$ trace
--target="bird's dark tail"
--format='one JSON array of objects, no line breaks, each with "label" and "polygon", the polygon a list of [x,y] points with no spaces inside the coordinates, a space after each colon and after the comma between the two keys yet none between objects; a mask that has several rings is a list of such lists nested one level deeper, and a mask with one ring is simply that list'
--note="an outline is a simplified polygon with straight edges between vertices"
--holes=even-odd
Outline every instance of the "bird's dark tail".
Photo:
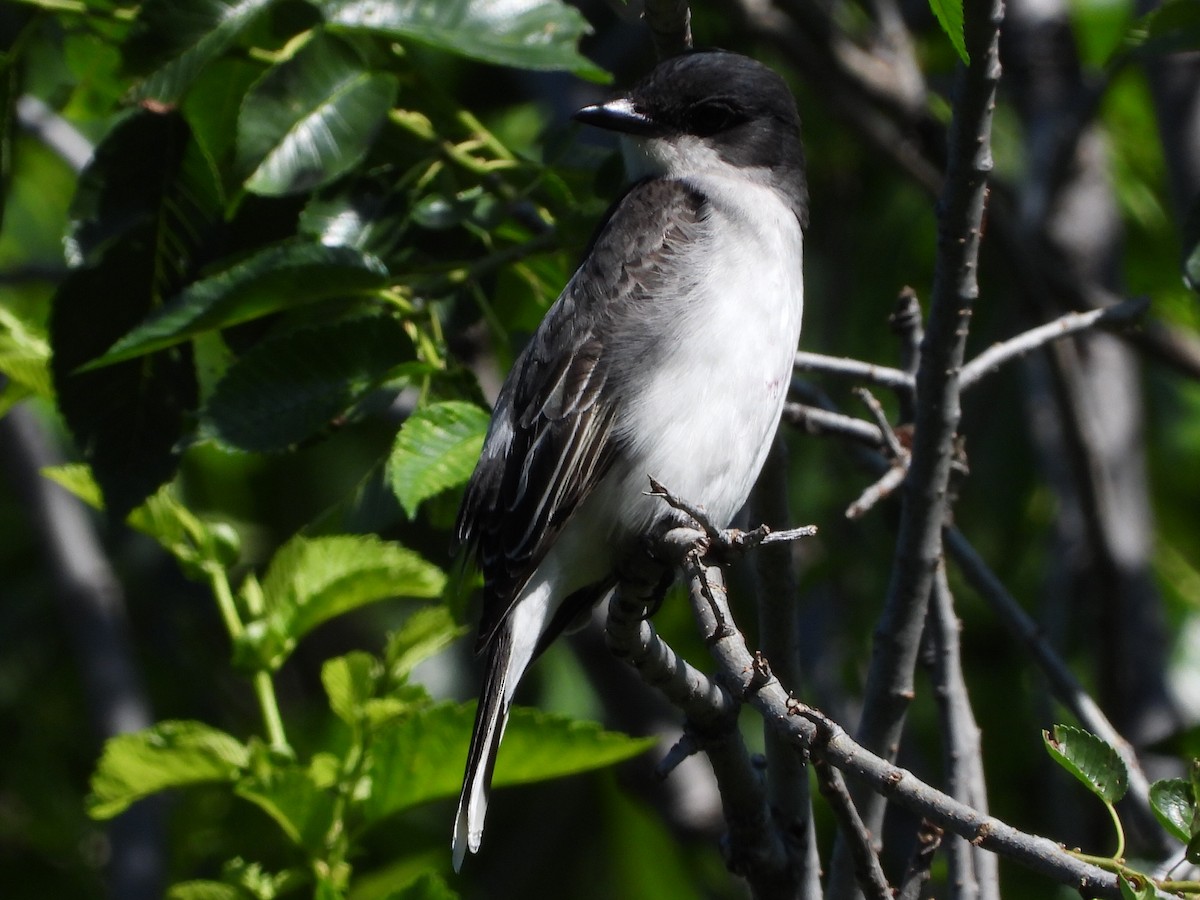
[{"label": "bird's dark tail", "polygon": [[477,710],[456,817],[452,845],[454,870],[459,871],[468,850],[475,854],[480,845],[497,751],[507,722],[514,684],[510,684],[510,667],[513,661],[511,631],[501,627],[489,648],[487,670]]}]

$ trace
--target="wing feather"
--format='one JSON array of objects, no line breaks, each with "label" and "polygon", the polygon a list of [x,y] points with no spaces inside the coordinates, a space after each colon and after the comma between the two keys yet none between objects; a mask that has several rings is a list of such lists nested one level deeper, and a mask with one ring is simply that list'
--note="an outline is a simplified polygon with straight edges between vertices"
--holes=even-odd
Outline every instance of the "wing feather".
[{"label": "wing feather", "polygon": [[500,392],[479,463],[467,487],[455,531],[460,541],[473,545],[485,582],[479,649],[487,645],[570,516],[599,483],[621,451],[617,434],[628,389],[623,364],[631,357],[629,342],[643,340],[649,304],[662,294],[659,285],[688,283],[679,272],[703,227],[705,197],[680,181],[652,179],[635,184],[615,205],[595,236],[582,265],[545,317]]}]

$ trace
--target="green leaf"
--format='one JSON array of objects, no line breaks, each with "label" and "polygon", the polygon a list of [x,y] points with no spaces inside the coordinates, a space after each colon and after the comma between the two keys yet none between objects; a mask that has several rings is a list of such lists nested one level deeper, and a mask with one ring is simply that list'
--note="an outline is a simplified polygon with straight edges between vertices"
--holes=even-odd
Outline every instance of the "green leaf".
[{"label": "green leaf", "polygon": [[386,284],[387,270],[377,259],[350,248],[291,242],[270,246],[223,271],[192,284],[109,347],[104,355],[85,368],[98,368],[173,346],[206,331],[225,328],[307,303],[374,292]]},{"label": "green leaf", "polygon": [[963,0],[929,0],[931,10],[942,29],[949,39],[961,61],[969,66],[970,60],[965,44],[964,31],[964,23]]},{"label": "green leaf", "polygon": [[466,482],[478,460],[489,421],[489,413],[472,404],[456,401],[449,401],[421,407],[406,421],[398,434],[388,461],[388,477],[393,490],[410,518],[414,516],[421,502],[445,490]]},{"label": "green leaf", "polygon": [[261,774],[241,780],[236,787],[236,793],[259,807],[273,819],[293,843],[313,851],[319,851],[328,835],[333,820],[335,799],[332,794],[320,788],[306,769],[294,767],[274,767]]},{"label": "green leaf", "polygon": [[103,510],[103,496],[100,488],[93,477],[90,468],[86,464],[78,463],[42,468],[41,474],[96,510]]},{"label": "green leaf", "polygon": [[238,122],[237,157],[239,170],[246,174],[245,186],[252,192],[269,196],[282,196],[304,192],[328,183],[352,168],[365,156],[396,97],[399,80],[392,74],[371,71],[357,51],[346,40],[319,32],[292,57],[271,68],[247,93]]},{"label": "green leaf", "polygon": [[445,574],[408,549],[372,536],[337,536],[314,539],[295,537],[276,553],[261,584],[268,617],[262,625],[267,633],[259,638],[269,643],[261,651],[272,667],[280,665],[300,638],[315,627],[333,617],[370,603],[395,597],[433,598],[439,596],[445,585]]},{"label": "green leaf", "polygon": [[52,397],[50,366],[51,348],[45,337],[7,308],[0,306],[0,370],[12,383],[22,386],[28,394],[46,398]]},{"label": "green leaf", "polygon": [[226,447],[259,453],[282,452],[316,435],[343,415],[415,355],[403,324],[391,316],[370,316],[291,331],[258,344],[233,365],[217,385],[202,414],[200,437],[213,439]]},{"label": "green leaf", "polygon": [[224,53],[259,13],[275,0],[189,0],[185,4],[174,0],[147,0],[141,6],[127,50],[128,55],[144,70],[155,70],[133,91],[136,100],[153,100],[160,104],[171,105],[177,103],[201,72]]},{"label": "green leaf", "polygon": [[408,38],[434,48],[491,63],[525,69],[569,71],[594,81],[608,81],[608,74],[576,51],[578,40],[592,30],[580,12],[558,0],[439,0],[435,3],[422,0],[325,0],[321,4],[327,22],[349,28],[366,30],[395,38]]},{"label": "green leaf", "polygon": [[[156,257],[144,240],[136,240],[114,246],[97,265],[72,271],[57,289],[51,320],[54,384],[60,410],[103,492],[107,510],[119,520],[176,473],[179,443],[191,424],[186,416],[197,400],[196,382],[187,354],[163,353],[141,362],[125,362],[101,371],[80,373],[78,367],[99,353],[149,311],[155,301]],[[141,236],[150,240],[149,228]]]},{"label": "green leaf", "polygon": [[1056,761],[1106,803],[1112,805],[1122,798],[1128,789],[1128,772],[1125,764],[1115,749],[1091,733],[1071,726],[1055,725],[1053,738],[1049,732],[1043,731],[1044,742],[1047,750]]},{"label": "green leaf", "polygon": [[377,660],[369,654],[361,651],[355,651],[343,656],[327,660],[321,668],[321,680],[329,699],[331,709],[339,718],[352,725],[359,719],[362,707],[373,694],[379,666]]},{"label": "green leaf", "polygon": [[190,426],[188,414],[196,405],[196,384],[187,349],[99,372],[77,371],[174,293],[189,273],[221,215],[216,179],[181,117],[142,112],[125,118],[105,136],[82,176],[72,206],[67,251],[74,268],[57,288],[51,317],[52,373],[60,410],[104,491],[109,512],[119,519],[172,476],[178,463],[177,446]]},{"label": "green leaf", "polygon": [[196,721],[165,721],[145,730],[112,738],[106,743],[91,782],[91,793],[87,801],[87,811],[93,818],[106,819],[117,815],[134,802],[161,790],[208,782],[229,782],[238,778],[249,761],[249,750],[230,735]]},{"label": "green leaf", "polygon": [[1167,831],[1184,843],[1188,842],[1192,837],[1196,813],[1196,806],[1191,783],[1184,779],[1175,778],[1155,781],[1150,788],[1149,797],[1154,814]]},{"label": "green leaf", "polygon": [[440,876],[431,872],[425,872],[411,883],[404,887],[386,894],[381,900],[456,900],[459,896]]},{"label": "green leaf", "polygon": [[247,900],[249,895],[236,886],[212,880],[192,880],[172,885],[167,891],[167,900]]},{"label": "green leaf", "polygon": [[1140,889],[1136,888],[1127,878],[1122,875],[1119,878],[1119,884],[1122,900],[1155,900],[1157,895],[1154,886],[1145,881]]},{"label": "green leaf", "polygon": [[[474,717],[474,704],[440,704],[401,719],[394,727],[381,731],[373,745],[373,789],[364,809],[367,819],[373,821],[432,799],[458,796]],[[636,738],[602,730],[599,726],[519,707],[513,709],[499,754],[493,783],[497,786],[534,782],[596,769],[636,756],[655,744],[656,738]]]},{"label": "green leaf", "polygon": [[468,631],[467,626],[456,623],[447,607],[439,605],[416,610],[407,619],[401,629],[390,636],[385,654],[390,677],[396,681],[402,681],[408,677],[417,664],[437,654]]},{"label": "green leaf", "polygon": [[1134,24],[1126,38],[1121,52],[1142,58],[1200,49],[1200,0],[1171,0],[1145,15]]}]

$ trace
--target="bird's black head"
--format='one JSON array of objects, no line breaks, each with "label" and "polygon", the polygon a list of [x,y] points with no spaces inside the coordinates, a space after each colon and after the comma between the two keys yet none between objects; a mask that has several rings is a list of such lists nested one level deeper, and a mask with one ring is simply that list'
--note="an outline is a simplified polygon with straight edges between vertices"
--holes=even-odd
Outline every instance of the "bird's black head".
[{"label": "bird's black head", "polygon": [[691,52],[665,60],[622,96],[612,101],[580,110],[575,117],[580,121],[628,135],[644,152],[649,169],[681,175],[704,163],[705,155],[735,167],[765,170],[780,188],[793,195],[794,204],[801,210],[807,202],[799,118],[791,92],[781,77],[769,68],[745,56],[717,49]]}]

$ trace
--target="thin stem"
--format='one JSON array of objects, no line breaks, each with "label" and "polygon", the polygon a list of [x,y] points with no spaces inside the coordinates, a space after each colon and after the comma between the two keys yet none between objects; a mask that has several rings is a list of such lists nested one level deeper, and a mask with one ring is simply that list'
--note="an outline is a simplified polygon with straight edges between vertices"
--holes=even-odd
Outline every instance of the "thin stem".
[{"label": "thin stem", "polygon": [[1125,837],[1123,827],[1119,817],[1112,803],[1105,802],[1106,808],[1111,816],[1117,837],[1117,847],[1113,855],[1114,859],[1120,860],[1124,858],[1125,848]]}]

